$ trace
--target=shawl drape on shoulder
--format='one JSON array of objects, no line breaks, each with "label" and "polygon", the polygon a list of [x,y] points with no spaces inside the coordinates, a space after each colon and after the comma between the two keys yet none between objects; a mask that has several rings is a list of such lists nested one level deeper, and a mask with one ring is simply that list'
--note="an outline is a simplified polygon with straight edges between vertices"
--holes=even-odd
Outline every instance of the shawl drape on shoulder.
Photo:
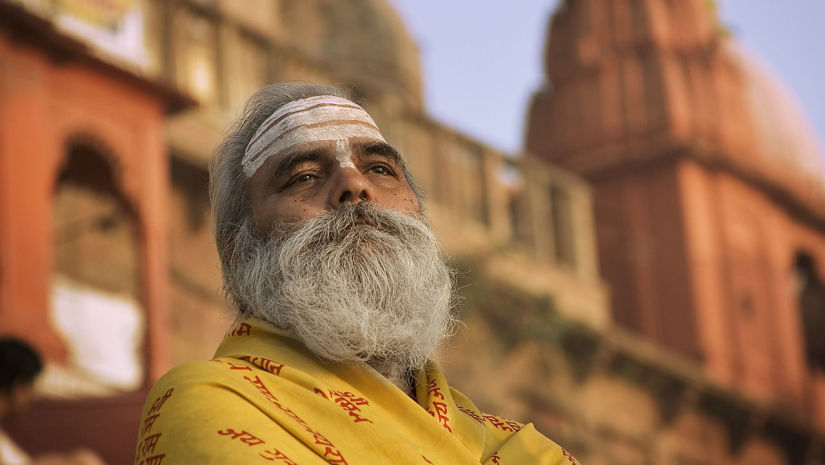
[{"label": "shawl drape on shoulder", "polygon": [[136,458],[137,465],[218,464],[405,464],[436,465],[483,464],[506,465],[577,463],[566,451],[536,431],[531,424],[524,425],[480,412],[469,399],[448,386],[440,370],[432,363],[415,375],[417,400],[412,399],[366,364],[322,362],[311,354],[295,339],[263,322],[251,318],[228,333],[212,361],[191,362],[175,368],[158,381],[147,399],[140,424]]}]

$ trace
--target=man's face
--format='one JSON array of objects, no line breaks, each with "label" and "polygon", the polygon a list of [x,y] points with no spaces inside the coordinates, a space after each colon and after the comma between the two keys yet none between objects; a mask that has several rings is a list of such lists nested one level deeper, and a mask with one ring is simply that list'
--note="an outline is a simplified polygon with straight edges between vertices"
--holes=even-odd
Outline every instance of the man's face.
[{"label": "man's face", "polygon": [[421,215],[418,200],[405,177],[403,160],[381,135],[371,117],[353,102],[335,97],[321,96],[294,101],[278,109],[262,124],[250,142],[242,160],[242,168],[249,181],[248,193],[252,210],[251,221],[239,224],[234,241],[235,255],[243,257],[225,274],[232,297],[248,315],[257,317],[293,333],[310,350],[324,359],[368,362],[402,369],[421,368],[453,325],[451,279],[429,222]]},{"label": "man's face", "polygon": [[[279,224],[289,224],[313,218],[325,212],[336,209],[344,203],[371,202],[383,207],[407,213],[420,212],[420,205],[404,174],[403,160],[396,150],[383,139],[369,116],[362,110],[350,102],[340,99],[344,104],[337,103],[334,97],[291,111],[282,111],[286,114],[274,122],[271,129],[260,137],[259,150],[267,159],[255,169],[250,179],[248,192],[253,215],[253,225],[258,232],[269,233]],[[270,155],[263,147],[273,147],[277,150]]]}]

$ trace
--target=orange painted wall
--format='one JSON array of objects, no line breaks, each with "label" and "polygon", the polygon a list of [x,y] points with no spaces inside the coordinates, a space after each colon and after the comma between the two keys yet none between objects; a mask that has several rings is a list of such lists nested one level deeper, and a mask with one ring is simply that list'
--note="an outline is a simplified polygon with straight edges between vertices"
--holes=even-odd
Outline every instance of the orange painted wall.
[{"label": "orange painted wall", "polygon": [[119,187],[136,209],[140,228],[142,303],[147,315],[147,356],[150,378],[155,379],[168,368],[167,305],[167,232],[168,165],[163,136],[163,103],[160,98],[76,62],[55,59],[44,52],[15,41],[5,34],[0,34],[0,327],[3,333],[16,334],[32,342],[51,360],[59,362],[66,358],[66,347],[50,326],[48,318],[50,280],[53,268],[52,207],[56,178],[65,159],[68,139],[82,134],[100,142],[119,176]]}]

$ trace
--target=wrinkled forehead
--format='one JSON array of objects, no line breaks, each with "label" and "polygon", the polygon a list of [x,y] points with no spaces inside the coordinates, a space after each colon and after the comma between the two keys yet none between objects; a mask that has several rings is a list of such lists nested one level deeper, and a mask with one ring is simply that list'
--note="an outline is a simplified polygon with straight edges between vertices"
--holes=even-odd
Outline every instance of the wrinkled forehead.
[{"label": "wrinkled forehead", "polygon": [[300,145],[314,142],[348,140],[353,137],[360,137],[385,142],[375,122],[362,107],[346,99],[329,95],[321,95],[293,101],[279,108],[261,124],[247,146],[242,162],[243,170],[247,177],[251,177],[268,158]]}]

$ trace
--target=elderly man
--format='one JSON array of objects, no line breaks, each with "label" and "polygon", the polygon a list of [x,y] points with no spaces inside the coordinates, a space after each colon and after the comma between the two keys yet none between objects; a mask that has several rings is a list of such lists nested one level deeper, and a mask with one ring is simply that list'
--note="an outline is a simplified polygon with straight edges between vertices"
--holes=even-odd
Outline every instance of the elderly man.
[{"label": "elderly man", "polygon": [[305,85],[271,85],[254,94],[233,130],[219,148],[211,169],[211,195],[216,237],[225,286],[240,316],[211,361],[193,362],[174,369],[157,383],[147,400],[140,426],[136,464],[274,463],[285,464],[550,464],[575,462],[568,453],[532,428],[480,412],[469,399],[450,387],[431,358],[438,345],[453,329],[451,277],[402,157],[384,138],[372,118],[335,88]]}]

